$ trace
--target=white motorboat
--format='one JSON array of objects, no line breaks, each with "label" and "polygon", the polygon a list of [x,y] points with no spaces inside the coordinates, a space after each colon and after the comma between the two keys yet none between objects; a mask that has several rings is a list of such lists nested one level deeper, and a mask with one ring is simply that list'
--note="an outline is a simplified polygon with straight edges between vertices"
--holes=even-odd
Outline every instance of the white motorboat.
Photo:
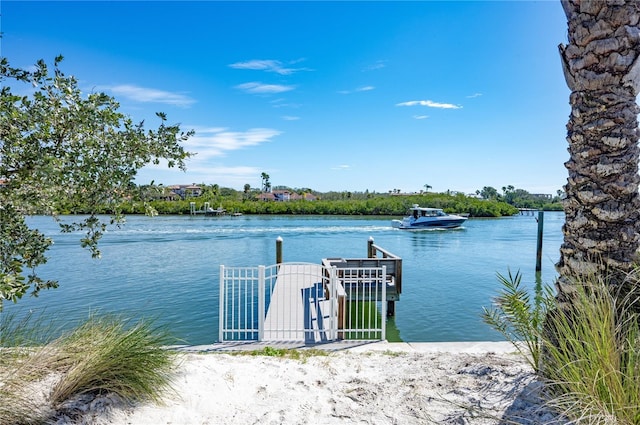
[{"label": "white motorboat", "polygon": [[459,215],[449,214],[445,213],[442,209],[422,207],[415,203],[408,211],[408,215],[401,220],[392,220],[393,227],[408,230],[420,230],[442,228],[455,228],[461,226],[467,218]]}]

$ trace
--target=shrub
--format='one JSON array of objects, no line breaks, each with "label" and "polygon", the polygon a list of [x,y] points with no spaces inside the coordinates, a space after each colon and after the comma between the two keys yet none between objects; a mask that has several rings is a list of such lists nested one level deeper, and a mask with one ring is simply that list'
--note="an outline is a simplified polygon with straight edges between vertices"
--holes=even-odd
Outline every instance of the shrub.
[{"label": "shrub", "polygon": [[[636,303],[639,298],[613,293],[606,276],[593,276],[574,282],[575,293],[570,304],[558,306],[549,286],[540,294],[539,303],[531,303],[529,293],[520,289],[520,275],[501,280],[504,288],[501,295],[497,297],[493,309],[484,311],[484,320],[503,334],[520,349],[525,345],[528,356],[544,383],[548,404],[576,423],[595,424],[640,424],[640,330]],[[637,284],[637,275],[628,275],[627,280]]]},{"label": "shrub", "polygon": [[[0,423],[22,424],[43,422],[66,402],[81,395],[106,393],[117,394],[121,400],[129,403],[140,400],[160,401],[164,392],[170,389],[175,355],[162,347],[171,342],[166,331],[154,327],[148,322],[131,323],[112,316],[92,316],[82,325],[59,338],[38,347],[27,348],[23,346],[0,347],[0,400]],[[13,340],[20,343],[26,340],[21,336]],[[48,386],[52,391],[41,391]]]}]

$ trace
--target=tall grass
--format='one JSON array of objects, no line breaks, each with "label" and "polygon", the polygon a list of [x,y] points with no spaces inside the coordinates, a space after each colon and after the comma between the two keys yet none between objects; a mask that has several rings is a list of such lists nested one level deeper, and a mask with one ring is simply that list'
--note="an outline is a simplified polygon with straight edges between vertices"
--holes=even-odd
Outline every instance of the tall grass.
[{"label": "tall grass", "polygon": [[568,306],[555,310],[549,316],[549,341],[545,342],[544,373],[551,398],[550,404],[564,412],[570,412],[571,416],[582,423],[597,424],[607,423],[628,424],[640,424],[640,331],[637,314],[631,308],[633,300],[612,294],[605,280],[594,277],[592,282],[576,284],[575,298]]},{"label": "tall grass", "polygon": [[[163,347],[173,342],[165,330],[153,327],[149,322],[132,323],[114,316],[91,316],[84,324],[58,338],[39,347],[28,348],[16,346],[0,348],[3,360],[0,364],[0,424],[42,423],[54,412],[67,402],[81,395],[109,393],[118,395],[124,402],[134,402],[140,400],[160,401],[163,394],[170,389],[175,356]],[[20,335],[12,341],[25,341]]]},{"label": "tall grass", "polygon": [[167,333],[161,329],[154,329],[148,322],[139,322],[131,326],[115,317],[94,317],[70,333],[58,339],[54,345],[68,368],[62,379],[54,389],[51,396],[55,406],[76,395],[87,393],[114,393],[126,400],[145,400],[160,401],[162,395],[170,386],[173,359],[171,354],[163,348],[169,341]]},{"label": "tall grass", "polygon": [[[522,341],[514,337],[524,334],[529,341],[525,343],[530,359],[538,359],[534,364],[544,384],[549,405],[575,422],[581,424],[640,424],[640,328],[635,297],[612,292],[606,276],[593,276],[574,282],[575,292],[570,303],[558,307],[550,289],[546,288],[539,307],[527,302],[528,296],[524,291],[515,293],[512,289],[519,288],[519,280],[511,278],[502,282],[506,292],[514,297],[497,296],[493,310],[485,310],[484,320],[502,333],[505,328],[522,329],[522,333],[507,333],[508,339],[522,348]],[[531,320],[541,312],[545,313],[545,321]],[[627,280],[638,283],[637,275],[628,275]]]},{"label": "tall grass", "polygon": [[34,394],[36,385],[48,374],[48,368],[42,366],[41,362],[46,356],[46,352],[41,347],[49,338],[52,327],[51,322],[44,320],[43,316],[34,317],[31,313],[19,319],[15,314],[3,312],[0,315],[0,424],[38,423],[52,411],[49,407],[35,398]]},{"label": "tall grass", "polygon": [[15,313],[0,312],[0,347],[22,347],[40,345],[48,341],[53,333],[54,325],[52,321],[43,314],[36,316],[31,313],[19,318]]}]

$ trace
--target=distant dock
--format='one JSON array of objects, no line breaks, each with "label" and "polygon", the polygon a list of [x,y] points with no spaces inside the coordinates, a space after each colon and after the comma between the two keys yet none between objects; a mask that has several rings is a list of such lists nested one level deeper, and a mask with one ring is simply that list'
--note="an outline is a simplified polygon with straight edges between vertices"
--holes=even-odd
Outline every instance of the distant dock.
[{"label": "distant dock", "polygon": [[518,208],[520,216],[521,215],[534,215],[540,210],[533,208]]},{"label": "distant dock", "polygon": [[195,216],[195,215],[216,216],[226,215],[226,210],[220,206],[216,209],[212,209],[209,202],[205,202],[203,208],[197,209],[195,202],[190,202],[190,215]]}]

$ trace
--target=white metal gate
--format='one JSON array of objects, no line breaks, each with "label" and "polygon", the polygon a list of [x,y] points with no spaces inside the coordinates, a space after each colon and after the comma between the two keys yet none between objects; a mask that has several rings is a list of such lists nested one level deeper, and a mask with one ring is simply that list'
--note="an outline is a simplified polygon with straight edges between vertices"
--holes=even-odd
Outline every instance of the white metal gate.
[{"label": "white metal gate", "polygon": [[386,299],[386,288],[387,284],[386,267],[370,267],[351,268],[334,266],[330,268],[311,263],[284,263],[270,266],[246,267],[230,267],[220,266],[219,340],[300,341],[307,343],[317,343],[342,339],[385,339]]}]

